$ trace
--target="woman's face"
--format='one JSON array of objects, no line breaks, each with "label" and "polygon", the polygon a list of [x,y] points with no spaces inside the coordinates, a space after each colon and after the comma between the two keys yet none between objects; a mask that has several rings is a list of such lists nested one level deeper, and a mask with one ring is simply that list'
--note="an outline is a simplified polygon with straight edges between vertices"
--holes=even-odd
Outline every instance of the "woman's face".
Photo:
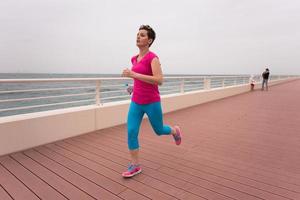
[{"label": "woman's face", "polygon": [[151,42],[151,39],[148,38],[147,31],[143,29],[142,29],[137,33],[137,37],[136,44],[138,47],[142,47],[149,46]]}]

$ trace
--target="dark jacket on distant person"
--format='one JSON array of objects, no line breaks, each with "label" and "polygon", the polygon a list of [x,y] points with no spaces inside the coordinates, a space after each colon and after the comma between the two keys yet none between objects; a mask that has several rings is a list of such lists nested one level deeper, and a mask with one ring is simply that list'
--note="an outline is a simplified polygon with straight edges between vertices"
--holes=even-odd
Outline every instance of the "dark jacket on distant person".
[{"label": "dark jacket on distant person", "polygon": [[262,74],[263,79],[268,79],[269,77],[269,73],[270,75],[269,71],[264,71]]}]

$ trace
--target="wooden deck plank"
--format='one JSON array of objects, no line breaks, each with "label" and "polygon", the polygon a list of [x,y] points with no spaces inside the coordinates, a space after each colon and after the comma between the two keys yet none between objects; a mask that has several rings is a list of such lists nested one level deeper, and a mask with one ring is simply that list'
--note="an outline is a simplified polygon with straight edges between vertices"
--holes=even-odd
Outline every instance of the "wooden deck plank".
[{"label": "wooden deck plank", "polygon": [[148,198],[137,193],[132,190],[128,189],[126,189],[126,190],[120,193],[119,196],[124,199],[129,200],[148,200],[151,198]]},{"label": "wooden deck plank", "polygon": [[[130,160],[128,156],[128,151],[126,148],[125,152],[123,146],[124,148],[125,143],[123,142],[118,143],[117,146],[117,148],[112,148],[116,146],[114,143],[107,140],[107,138],[103,140],[105,141],[109,141],[107,142],[109,143],[104,142],[104,143],[102,142],[98,144],[94,144],[93,146],[103,150],[103,151],[108,153],[111,154],[116,154],[126,160],[126,162],[129,162]],[[144,164],[147,164],[147,166],[153,169],[158,169],[160,168],[160,164],[159,163],[155,163],[148,159],[144,159],[144,157],[141,158],[141,159]],[[73,141],[81,142],[85,140],[99,140],[99,138],[97,137],[92,137],[91,139],[91,134],[89,134],[76,138],[72,138]],[[122,148],[120,151],[119,147],[123,147]],[[119,145],[121,146],[118,146]]]},{"label": "wooden deck plank", "polygon": [[94,199],[86,193],[72,185],[72,184],[61,178],[61,177],[54,173],[48,168],[46,168],[41,165],[30,158],[21,153],[17,153],[12,155],[12,157],[20,163],[27,168],[30,168],[32,172],[50,185],[58,191],[63,194],[69,199],[80,200],[87,199],[85,200]]},{"label": "wooden deck plank", "polygon": [[[292,194],[294,193],[290,194],[293,196],[296,195],[297,197],[297,194]],[[284,190],[283,190],[285,192],[289,192]],[[281,188],[278,188],[279,191]],[[148,158],[150,157],[148,156],[147,156]],[[272,188],[275,189],[277,188]],[[278,192],[277,190],[276,192]],[[110,142],[110,144],[111,144],[111,143]],[[274,190],[273,191],[274,193]],[[280,194],[280,193],[279,192],[279,194]],[[282,193],[281,194],[282,196]]]},{"label": "wooden deck plank", "polygon": [[132,197],[141,198],[146,198],[133,191],[131,191],[120,184],[100,174],[81,165],[69,159],[68,158],[56,153],[48,148],[44,147],[39,147],[35,149],[42,154],[50,158],[71,170],[72,170],[77,173],[109,191],[123,198],[123,199],[127,199],[127,195],[130,200]]},{"label": "wooden deck plank", "polygon": [[[174,173],[169,176],[168,174],[160,173],[160,170],[153,169],[147,166],[147,164],[144,164],[144,174],[146,174],[155,178],[160,178],[158,179],[163,180],[166,182],[171,185],[175,184],[177,187],[181,185],[182,189],[189,191],[198,195],[200,195],[206,198],[210,198],[214,197],[214,199],[225,199],[229,197],[237,197],[241,199],[241,198],[247,196],[249,199],[248,195],[243,195],[243,193],[231,189],[231,190],[226,187],[225,186],[225,190],[228,192],[223,192],[223,196],[222,193],[222,189],[216,184],[209,184],[209,182],[207,182],[203,181],[202,184],[196,185],[192,182],[184,182],[190,180],[188,179],[179,179],[174,177],[178,177]],[[94,150],[94,152],[98,152],[100,153],[104,151],[108,151],[112,148],[106,149],[105,149],[102,143],[103,141],[98,144],[94,142],[98,140],[94,139],[96,138],[92,138],[91,141],[95,141],[88,143],[91,146],[97,147],[101,149],[101,152]],[[123,155],[122,154],[121,150],[117,152],[115,152],[115,156],[111,155],[110,156],[110,157],[115,159],[116,155],[117,156]],[[164,160],[164,158],[160,159],[159,157],[155,158],[152,156],[146,154],[147,158],[149,158],[153,157],[152,159],[155,160],[158,158],[160,161],[158,162],[163,162],[160,160]],[[85,143],[86,139],[81,138],[81,144]],[[128,157],[127,152],[126,153],[125,152],[123,156]],[[114,145],[110,142],[109,141],[110,147]],[[122,144],[119,144],[119,145],[122,150]],[[170,164],[166,163],[168,164],[162,165],[163,166],[167,166]],[[169,181],[165,180],[169,178]],[[218,188],[218,191],[215,190]],[[143,149],[143,153],[144,155],[144,151]],[[252,199],[256,199],[258,198],[254,198]],[[212,185],[210,186],[207,185]]]},{"label": "wooden deck plank", "polygon": [[81,189],[83,191],[96,199],[121,199],[94,183],[76,173],[69,169],[64,167],[60,164],[33,150],[29,150],[23,153],[45,167],[49,169],[64,179],[69,182],[76,187]]},{"label": "wooden deck plank", "polygon": [[121,177],[121,172],[123,171],[116,171],[112,169],[107,165],[103,164],[101,159],[98,157],[94,155],[93,154],[91,159],[90,154],[79,151],[75,151],[77,150],[73,148],[66,149],[68,148],[64,148],[60,145],[55,144],[49,144],[51,145],[47,145],[47,147],[56,152],[62,155],[64,155],[73,160],[87,167],[88,168],[93,170],[105,176],[109,177],[113,180],[146,197],[153,199],[175,199],[175,198],[162,192],[137,181],[133,179],[129,180]]},{"label": "wooden deck plank", "polygon": [[[251,177],[252,180],[255,173],[255,180],[259,182],[267,183],[268,184],[276,182],[276,186],[280,186],[289,190],[296,191],[300,191],[298,186],[300,182],[293,179],[291,183],[287,183],[291,180],[287,180],[287,176],[280,176],[270,172],[268,177],[267,175],[267,171],[261,171],[257,169],[253,170],[249,167],[244,167],[240,166],[230,165],[230,163],[222,163],[219,159],[218,163],[217,160],[210,160],[210,156],[205,156],[201,154],[201,155],[197,152],[192,154],[190,153],[180,157],[180,160],[187,164],[191,163],[191,164],[195,163],[199,164],[199,167],[211,170],[220,170],[226,173],[232,171],[230,174],[249,177]],[[152,147],[151,143],[143,148],[143,152],[147,153],[151,153],[156,152],[160,155],[161,158],[165,160],[169,160],[175,163],[178,159],[172,155],[168,154],[166,155],[156,148]],[[117,140],[106,140],[106,137],[103,142],[109,142],[111,147],[119,147],[123,142],[115,144]],[[98,137],[93,137],[94,141],[97,141]],[[89,137],[92,137],[90,134]],[[267,179],[271,179],[267,181]]]},{"label": "wooden deck plank", "polygon": [[[105,158],[104,152],[96,149],[88,145],[85,145],[78,142],[70,142],[70,140],[68,140],[68,141],[64,143],[59,143],[61,144],[65,147],[72,150],[77,152],[78,153],[84,154],[89,157],[89,158],[99,162],[106,166],[110,166],[108,167],[117,171],[121,171],[126,169],[128,162],[128,160],[121,159],[120,157],[113,157],[115,158],[110,160]],[[138,176],[143,178],[136,178],[138,181],[158,190],[160,190],[165,193],[178,198],[181,199],[187,199],[185,198],[192,199],[201,199],[201,197],[193,195],[192,193],[187,193],[179,188],[174,187],[170,187],[170,185],[163,182],[150,177],[148,177],[143,174],[144,175]],[[112,157],[112,155],[106,153],[107,158],[108,157]]]},{"label": "wooden deck plank", "polygon": [[[219,170],[214,169],[216,168],[208,167],[206,166],[201,163],[196,163],[193,161],[189,161],[189,163],[185,160],[183,165],[190,167],[194,169],[199,169],[199,168],[206,173],[215,175],[219,177],[222,177],[226,179],[230,179],[253,187],[264,189],[272,193],[274,193],[280,195],[284,195],[293,197],[297,195],[297,193],[292,192],[286,189],[278,188],[280,187],[269,185],[271,184],[259,182],[248,177],[239,176],[235,174],[229,173],[227,171]],[[101,152],[106,151],[110,151],[114,154],[119,156],[122,155],[123,157],[121,150],[114,153],[111,150],[113,146],[112,143],[115,141],[109,141],[110,147],[108,147],[104,148],[102,142],[108,143],[107,142],[102,140],[98,142],[97,138],[90,136],[89,134],[90,140],[85,136],[80,138],[81,143],[85,143],[96,148],[102,149],[101,150]],[[157,157],[159,160],[171,161],[169,162],[176,163],[182,166],[182,160],[175,159],[171,157],[158,155],[156,153],[155,158],[152,156],[147,154],[145,149],[144,148],[143,153],[143,154],[154,161]],[[122,144],[118,144],[115,148],[117,148],[117,146],[121,148]],[[170,166],[170,163],[166,163],[165,167]],[[162,174],[160,174],[160,177],[162,177]],[[232,194],[233,192],[229,193]],[[112,155],[111,158],[113,158]],[[87,143],[85,142],[88,141]]]},{"label": "wooden deck plank", "polygon": [[[196,198],[200,199],[201,197],[205,197],[207,192],[208,193],[212,191],[207,190],[206,192],[204,189],[175,178],[168,176],[164,176],[164,174],[160,173],[155,169],[153,170],[146,165],[143,165],[148,167],[143,167],[144,172],[142,173],[154,179],[158,179],[167,184],[172,185],[176,188],[179,188],[173,192],[177,193],[175,192],[181,192],[179,193],[183,196],[175,195],[179,198],[187,198],[185,197],[184,196],[185,192],[183,191],[187,191],[198,196],[194,198]],[[85,143],[83,139],[81,139],[80,142],[75,140],[66,140],[70,142],[70,143],[82,148],[83,149],[88,150],[108,160],[114,161],[115,162],[119,161],[118,163],[124,166],[123,168],[125,169],[128,162],[129,161],[128,158],[127,152],[116,151],[112,153],[113,149],[103,149],[103,146],[95,144],[96,143]],[[149,179],[146,178],[146,182],[144,180],[145,178],[141,180],[138,179],[140,182],[148,183]],[[214,194],[215,199],[218,199],[218,196],[219,195]],[[226,196],[222,196],[219,199],[226,199]],[[127,158],[127,159],[123,160],[118,158],[122,157]],[[156,186],[160,184],[152,184]],[[195,197],[189,196],[189,198],[193,198]],[[110,154],[107,153],[111,150]],[[169,189],[170,192],[173,189]]]},{"label": "wooden deck plank", "polygon": [[9,194],[10,193],[7,193],[4,189],[0,183],[0,199],[3,200],[13,200]]},{"label": "wooden deck plank", "polygon": [[59,200],[64,199],[68,199],[51,187],[32,173],[27,169],[25,168],[10,157],[7,157],[7,159],[1,161],[1,164],[13,174],[25,185],[33,191],[39,198],[46,199],[55,199]]},{"label": "wooden deck plank", "polygon": [[[189,160],[184,158],[188,158],[195,159],[192,157],[196,156],[198,158],[197,159],[192,161],[194,162],[198,159],[204,159],[205,162],[202,163],[198,162],[203,165],[207,162],[216,163],[217,160],[213,159],[209,161],[210,156],[205,156],[203,155],[196,152],[198,154],[190,154],[191,150],[189,153],[179,157],[179,158],[184,160],[185,161]],[[152,148],[152,144],[150,141],[149,145],[144,145],[143,151],[146,152],[156,152],[160,154],[160,156],[164,156],[164,160],[165,159],[169,159],[167,158],[170,157],[175,159],[177,158],[172,155],[168,154],[165,156],[164,155],[166,154],[159,149],[158,151],[157,148]],[[112,140],[105,138],[100,140],[106,143],[102,144],[109,143],[110,147],[119,147],[120,145],[124,145],[124,141],[117,142],[117,138],[113,138]],[[283,179],[279,181],[283,181],[286,180],[286,176],[277,176],[273,173],[270,173],[269,177],[274,177],[274,174],[276,179],[280,178]],[[253,172],[260,173],[264,175],[269,172],[265,170],[260,170],[256,168]],[[241,167],[237,169],[243,168],[242,169],[242,171],[246,171],[244,170],[251,171],[252,168],[253,169],[253,166],[249,167],[244,167],[239,165],[237,165]],[[234,169],[238,166],[234,165],[230,165],[231,162],[227,163],[228,167],[227,166],[227,170]],[[98,138],[95,134],[95,137],[88,133],[88,137],[93,137],[94,139],[92,140],[97,140]],[[214,168],[220,166],[220,160],[218,159],[219,162],[218,165],[214,164]],[[221,164],[221,169],[227,165],[223,162],[223,164]],[[292,183],[296,184],[299,184],[299,181],[295,181]],[[87,137],[87,135],[81,137]],[[195,147],[193,147],[194,151]],[[170,151],[171,149],[167,150]]]},{"label": "wooden deck plank", "polygon": [[69,159],[68,158],[54,152],[44,146],[36,148],[37,151],[45,156],[52,159],[52,160],[57,162],[69,169],[86,178],[87,178],[100,186],[115,194],[119,194],[127,188],[120,184],[115,182],[110,179],[87,168],[81,165],[76,162]]},{"label": "wooden deck plank", "polygon": [[[28,199],[38,200],[39,198],[12,174],[0,164],[0,183],[3,188],[9,193],[12,198],[17,200]],[[0,158],[1,162],[4,161],[10,157],[6,156]]]},{"label": "wooden deck plank", "polygon": [[[157,156],[157,155],[156,153],[156,158],[154,157],[153,156],[152,160],[156,160],[156,159],[160,160],[164,160],[159,162],[163,163],[161,162],[165,162],[167,163],[163,166],[171,166],[176,169],[176,165],[172,164],[174,163],[172,159],[171,162],[167,162],[168,158],[167,157],[163,157]],[[179,162],[176,164],[181,165],[185,165],[185,163]],[[227,194],[231,195],[236,191],[232,191]],[[96,144],[95,147],[99,146],[100,149],[101,143],[97,144],[99,145]],[[147,158],[151,158],[151,156],[147,154],[146,156]],[[214,183],[218,183],[221,181],[214,181]],[[98,152],[95,150],[91,149],[91,151]],[[205,178],[205,180],[210,180],[212,179]],[[224,184],[223,186],[228,186],[228,184]],[[241,194],[239,194],[239,198],[241,198]],[[187,171],[189,171],[189,168],[186,168]],[[112,144],[112,141],[108,142],[111,144]],[[94,139],[92,140],[96,141],[98,140]],[[144,150],[143,153],[144,154],[146,154]],[[79,141],[77,144],[80,145]],[[92,146],[91,144],[90,142],[90,146]],[[191,170],[195,170],[193,169],[191,168]],[[219,178],[219,176],[216,177]],[[226,180],[228,181],[227,178]],[[174,174],[176,174],[175,172]],[[208,174],[210,174],[209,172]],[[222,176],[221,178],[223,178]],[[243,192],[245,192],[244,190]],[[275,196],[274,198],[276,198]],[[102,153],[102,150],[101,151]]]}]

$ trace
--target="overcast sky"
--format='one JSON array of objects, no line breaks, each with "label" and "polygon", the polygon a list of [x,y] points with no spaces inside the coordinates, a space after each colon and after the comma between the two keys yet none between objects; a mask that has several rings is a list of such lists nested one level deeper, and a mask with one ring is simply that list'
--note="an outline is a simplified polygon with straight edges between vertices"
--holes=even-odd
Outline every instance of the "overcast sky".
[{"label": "overcast sky", "polygon": [[186,0],[182,1],[172,0],[149,0],[145,1],[131,0],[8,0],[1,0],[0,5],[0,72],[25,73],[120,73],[126,67],[131,67],[130,58],[139,52],[135,44],[137,30],[141,24],[150,24],[157,33],[157,38],[151,48],[159,56],[164,74],[260,74],[267,65],[273,74],[300,74],[300,0]]}]

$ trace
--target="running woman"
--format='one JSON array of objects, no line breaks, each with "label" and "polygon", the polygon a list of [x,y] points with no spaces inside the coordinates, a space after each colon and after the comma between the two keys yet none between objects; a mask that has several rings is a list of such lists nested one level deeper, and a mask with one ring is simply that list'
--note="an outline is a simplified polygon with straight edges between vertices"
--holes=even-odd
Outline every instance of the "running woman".
[{"label": "running woman", "polygon": [[142,170],[139,160],[139,145],[138,138],[139,130],[143,116],[146,113],[153,129],[158,136],[165,135],[172,135],[177,146],[181,144],[181,131],[179,126],[171,126],[163,124],[163,120],[160,94],[158,88],[163,82],[163,76],[160,62],[157,55],[149,50],[150,47],[154,41],[156,36],[155,31],[148,25],[142,25],[138,30],[136,44],[139,49],[139,54],[134,56],[131,58],[132,66],[131,70],[127,68],[123,70],[122,76],[134,79],[133,93],[128,113],[127,122],[127,132],[128,146],[131,158],[131,162],[126,171],[122,173],[122,177],[128,178],[140,173]]}]

